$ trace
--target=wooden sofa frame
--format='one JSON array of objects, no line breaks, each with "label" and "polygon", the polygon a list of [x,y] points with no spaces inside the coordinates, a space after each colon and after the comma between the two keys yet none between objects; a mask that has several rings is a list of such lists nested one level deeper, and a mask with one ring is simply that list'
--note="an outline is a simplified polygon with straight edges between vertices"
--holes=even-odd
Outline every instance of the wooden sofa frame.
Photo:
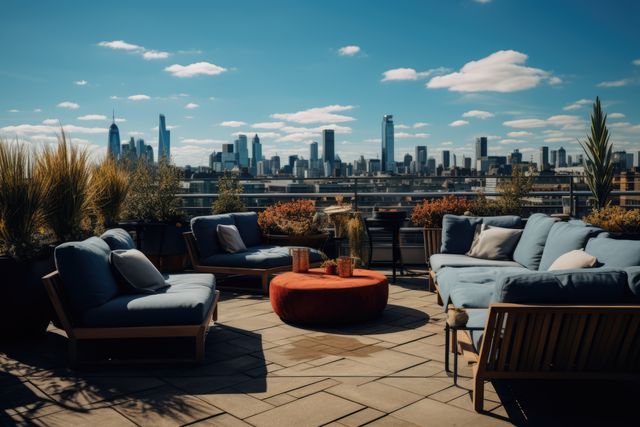
[{"label": "wooden sofa frame", "polygon": [[[490,306],[480,350],[475,356],[477,360],[473,370],[473,398],[474,410],[483,411],[484,381],[496,379],[640,379],[640,305],[591,306],[529,305],[505,303],[497,303]],[[459,331],[469,338],[468,331]]]},{"label": "wooden sofa frame", "polygon": [[[85,340],[116,339],[145,338],[193,337],[195,341],[195,350],[194,359],[196,363],[204,362],[205,350],[205,340],[212,321],[216,321],[218,316],[218,302],[220,293],[216,289],[214,302],[201,324],[191,325],[148,326],[126,327],[75,327],[68,312],[65,307],[61,279],[57,270],[43,277],[44,285],[60,322],[68,338],[69,344],[69,358],[72,365],[78,363],[78,341]],[[152,362],[159,361],[159,359],[145,360],[136,360],[136,362]],[[166,358],[161,362],[168,362]]]},{"label": "wooden sofa frame", "polygon": [[[291,265],[263,269],[255,268],[226,267],[224,266],[207,266],[200,264],[200,258],[196,240],[193,232],[185,232],[183,235],[185,239],[189,256],[193,267],[195,271],[205,273],[216,273],[234,275],[240,275],[261,276],[261,287],[263,294],[269,295],[269,280],[272,275],[283,272],[290,271],[292,267]],[[310,263],[312,267],[318,266],[322,263]]]}]

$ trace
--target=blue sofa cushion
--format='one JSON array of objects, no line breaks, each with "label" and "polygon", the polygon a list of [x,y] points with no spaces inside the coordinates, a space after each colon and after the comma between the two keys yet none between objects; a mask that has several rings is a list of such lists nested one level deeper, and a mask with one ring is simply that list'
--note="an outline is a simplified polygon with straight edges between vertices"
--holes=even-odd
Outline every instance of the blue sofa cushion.
[{"label": "blue sofa cushion", "polygon": [[640,266],[640,241],[626,240],[620,240],[598,236],[589,240],[586,246],[585,251],[591,255],[595,256],[598,261],[598,265],[602,265],[608,267],[626,268],[627,267]]},{"label": "blue sofa cushion", "polygon": [[548,235],[556,220],[544,214],[533,214],[528,219],[520,239],[513,255],[513,260],[521,264],[532,271],[538,269]]},{"label": "blue sofa cushion", "polygon": [[215,215],[195,217],[191,219],[191,227],[198,247],[199,255],[201,260],[224,252],[219,243],[216,231],[218,224],[231,225],[235,225],[233,217],[228,214],[223,214],[219,215]]},{"label": "blue sofa cushion", "polygon": [[258,215],[254,212],[243,212],[241,213],[232,213],[231,215],[234,220],[245,246],[249,247],[254,246],[258,246],[262,244],[262,234],[258,224]]},{"label": "blue sofa cushion", "polygon": [[446,214],[443,218],[442,237],[441,252],[448,254],[464,254],[468,252],[472,244],[476,225],[482,223],[482,218],[478,217],[465,216],[461,216]]},{"label": "blue sofa cushion", "polygon": [[[221,254],[211,256],[202,260],[202,264],[208,266],[224,267],[247,268],[266,269],[285,266],[292,264],[292,258],[289,254],[290,247],[269,245],[261,245],[247,248],[247,251],[233,254]],[[322,261],[322,256],[320,252],[310,248],[310,262],[313,263]]]},{"label": "blue sofa cushion", "polygon": [[475,309],[471,310],[468,310],[469,319],[467,323],[467,327],[474,328],[482,328],[481,330],[477,330],[469,331],[471,337],[471,341],[474,349],[476,353],[479,353],[482,342],[482,338],[484,334],[484,328],[485,328],[489,310],[487,309]]},{"label": "blue sofa cushion", "polygon": [[496,227],[516,229],[520,229],[523,228],[523,224],[522,220],[520,216],[510,215],[504,215],[502,216],[494,216],[482,217],[482,223],[488,225]]},{"label": "blue sofa cushion", "polygon": [[146,295],[122,295],[114,298],[102,305],[91,309],[84,314],[84,326],[91,327],[161,326],[172,325],[197,325],[202,323],[209,311],[214,301],[215,295],[215,287],[214,276],[210,274],[189,274],[182,278],[178,275],[170,276],[166,281],[172,285],[154,294]]},{"label": "blue sofa cushion", "polygon": [[[456,268],[446,267],[442,269],[437,273],[436,278],[440,295],[445,307],[452,302],[456,307],[458,302],[467,307],[479,307],[484,308],[488,307],[495,285],[496,280],[503,274],[512,274],[526,272],[530,271],[521,266],[513,267],[476,267]],[[454,302],[454,293],[456,300]]]},{"label": "blue sofa cushion", "polygon": [[74,319],[80,319],[83,313],[88,310],[106,303],[118,294],[118,284],[113,274],[109,263],[110,249],[105,241],[97,237],[92,237],[80,242],[67,242],[56,247],[54,254],[56,268],[59,272],[62,283],[65,301],[69,304]]},{"label": "blue sofa cushion", "polygon": [[119,228],[115,228],[106,231],[100,236],[108,245],[111,250],[127,250],[136,248],[135,244],[130,234],[126,230]]},{"label": "blue sofa cushion", "polygon": [[493,297],[493,302],[526,303],[541,303],[556,304],[560,303],[575,304],[601,304],[625,302],[628,285],[625,270],[608,268],[588,269],[562,270],[548,272],[528,272],[504,274],[496,281]]},{"label": "blue sofa cushion", "polygon": [[629,290],[634,300],[640,300],[640,266],[636,266],[632,267],[628,267],[624,269],[627,275],[628,284]]},{"label": "blue sofa cushion", "polygon": [[541,271],[546,271],[557,258],[564,254],[573,250],[583,249],[591,237],[597,236],[602,230],[596,227],[573,224],[565,222],[558,222],[552,226],[546,241],[544,249],[538,270]]},{"label": "blue sofa cushion", "polygon": [[445,267],[521,267],[521,265],[515,261],[497,260],[491,260],[471,257],[466,255],[454,254],[435,254],[430,257],[430,266],[433,271],[437,272]]}]

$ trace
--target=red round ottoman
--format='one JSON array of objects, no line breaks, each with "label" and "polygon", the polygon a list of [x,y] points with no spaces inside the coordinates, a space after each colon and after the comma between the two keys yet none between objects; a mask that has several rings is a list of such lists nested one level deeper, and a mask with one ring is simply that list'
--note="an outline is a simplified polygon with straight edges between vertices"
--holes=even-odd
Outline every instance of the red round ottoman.
[{"label": "red round ottoman", "polygon": [[354,269],[353,277],[347,278],[324,274],[323,269],[312,269],[307,273],[297,273],[289,272],[276,276],[270,283],[270,300],[274,311],[284,322],[296,324],[315,325],[335,325],[362,321],[379,317],[386,306],[388,297],[388,281],[384,275],[373,271],[362,269]]}]

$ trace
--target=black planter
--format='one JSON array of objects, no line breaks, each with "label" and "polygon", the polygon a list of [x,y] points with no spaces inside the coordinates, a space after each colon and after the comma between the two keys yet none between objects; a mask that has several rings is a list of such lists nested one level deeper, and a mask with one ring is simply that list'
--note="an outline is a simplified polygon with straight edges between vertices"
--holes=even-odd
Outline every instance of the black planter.
[{"label": "black planter", "polygon": [[640,240],[640,232],[630,233],[632,232],[609,232],[611,238],[621,240]]},{"label": "black planter", "polygon": [[180,222],[172,222],[170,223],[144,223],[141,227],[141,250],[161,271],[168,272],[178,272],[183,270],[186,259],[187,250],[185,241],[182,233],[189,231],[188,223]]},{"label": "black planter", "polygon": [[23,261],[8,257],[0,256],[0,340],[28,339],[44,336],[48,325],[53,317],[53,310],[42,281],[42,277],[55,270],[55,264],[53,258],[53,247],[45,253],[32,260]]}]

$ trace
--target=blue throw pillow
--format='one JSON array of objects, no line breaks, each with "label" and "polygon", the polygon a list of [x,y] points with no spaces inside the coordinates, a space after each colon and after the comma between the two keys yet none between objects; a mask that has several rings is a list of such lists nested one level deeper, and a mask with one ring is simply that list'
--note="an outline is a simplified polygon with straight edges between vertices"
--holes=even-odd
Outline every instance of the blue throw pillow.
[{"label": "blue throw pillow", "polygon": [[599,265],[603,265],[607,267],[614,267],[623,268],[636,266],[640,266],[640,241],[628,240],[620,240],[598,236],[589,240],[584,251],[596,257]]},{"label": "blue throw pillow", "polygon": [[557,220],[544,214],[539,213],[531,215],[527,221],[520,239],[513,255],[513,260],[531,270],[537,270],[540,263],[549,232]]},{"label": "blue throw pillow", "polygon": [[201,216],[192,218],[191,222],[191,226],[197,245],[199,253],[201,259],[207,258],[213,255],[224,253],[224,251],[220,245],[217,235],[217,224],[230,225],[235,225],[233,217],[228,214],[221,214],[219,215]]},{"label": "blue throw pillow", "polygon": [[597,236],[602,230],[599,228],[591,226],[578,225],[565,222],[558,222],[552,226],[546,241],[539,267],[539,271],[546,271],[553,263],[560,256],[573,250],[583,249],[591,237]]},{"label": "blue throw pillow", "polygon": [[118,285],[109,264],[110,249],[106,242],[96,236],[80,242],[67,242],[56,247],[54,254],[56,267],[60,275],[65,301],[69,303],[74,316],[80,316],[86,311],[101,305],[115,297],[118,293]]},{"label": "blue throw pillow", "polygon": [[258,215],[254,212],[244,212],[240,213],[232,213],[231,215],[239,232],[243,242],[248,247],[258,246],[262,244],[262,233],[258,224]]},{"label": "blue throw pillow", "polygon": [[520,216],[512,215],[504,215],[500,216],[494,216],[482,217],[482,223],[488,225],[495,227],[515,229],[519,229],[523,228],[522,218]]},{"label": "blue throw pillow", "polygon": [[125,230],[121,228],[116,228],[105,231],[100,237],[102,239],[106,242],[111,250],[127,250],[136,248],[135,244],[130,234]]},{"label": "blue throw pillow", "polygon": [[446,214],[443,218],[442,237],[441,252],[448,254],[466,254],[469,250],[473,241],[476,225],[483,223],[481,217],[459,216]]}]

